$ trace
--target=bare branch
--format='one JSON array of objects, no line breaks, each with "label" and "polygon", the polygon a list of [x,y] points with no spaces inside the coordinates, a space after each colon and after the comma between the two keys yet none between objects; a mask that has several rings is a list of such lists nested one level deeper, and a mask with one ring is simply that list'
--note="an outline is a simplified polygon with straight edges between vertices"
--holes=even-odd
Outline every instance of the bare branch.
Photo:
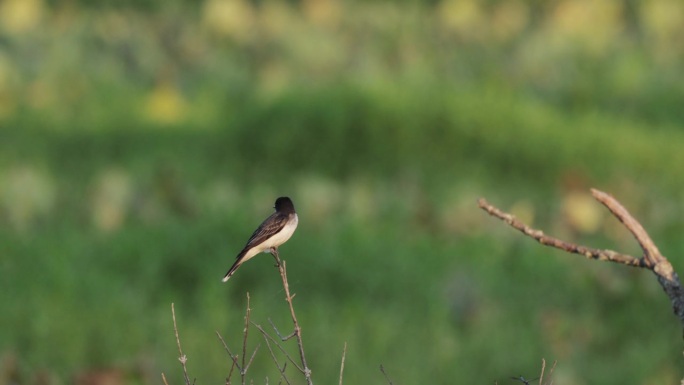
[{"label": "bare branch", "polygon": [[276,334],[282,341],[286,341],[290,339],[296,335],[296,332],[294,332],[287,336],[282,336],[281,334],[270,318],[268,320],[274,330]]},{"label": "bare branch", "polygon": [[275,355],[270,345],[268,337],[265,334],[263,337],[266,343],[268,349],[270,353],[271,357],[279,371],[281,375],[281,378],[285,380],[285,382],[289,385],[291,385],[288,379],[285,374],[285,371],[287,366],[287,362],[285,362],[281,368]]},{"label": "bare branch", "polygon": [[615,217],[632,233],[644,252],[644,267],[652,268],[657,262],[663,258],[656,246],[641,224],[635,219],[631,215],[619,202],[609,194],[595,189],[590,189],[594,198],[608,208]]},{"label": "bare branch", "polygon": [[183,369],[184,379],[186,385],[190,385],[190,382],[186,367],[187,357],[183,354],[179,337],[176,321],[174,303],[171,304],[172,312],[172,317],[177,345],[179,352],[179,360],[181,363]]},{"label": "bare branch", "polygon": [[247,373],[247,371],[252,362],[253,362],[254,358],[260,347],[260,344],[258,344],[252,354],[244,369],[245,373]]},{"label": "bare branch", "polygon": [[305,378],[308,385],[312,385],[311,371],[308,367],[305,355],[301,333],[301,328],[297,320],[292,300],[294,296],[290,294],[289,286],[287,278],[286,265],[284,260],[280,261],[278,250],[273,247],[270,251],[276,260],[280,274],[282,279],[287,301],[290,309],[290,312],[294,327],[294,333],[296,337]]},{"label": "bare branch", "polygon": [[276,345],[279,349],[286,357],[301,373],[305,373],[304,369],[297,364],[297,363],[287,352],[278,342],[275,338],[270,335],[259,325],[252,322],[253,325],[262,333],[264,337],[269,339],[276,344]]},{"label": "bare branch", "polygon": [[544,358],[542,358],[542,364],[541,373],[539,379],[539,385],[543,385],[543,379],[545,370],[546,362]]},{"label": "bare branch", "polygon": [[[553,373],[557,363],[555,360],[550,371],[550,373],[549,377],[551,377],[553,376]],[[549,385],[553,385],[553,378],[550,379]]]},{"label": "bare branch", "polygon": [[380,370],[383,374],[385,377],[385,378],[389,384],[389,385],[393,385],[392,381],[390,379],[385,371],[385,370],[382,364],[380,366]]},{"label": "bare branch", "polygon": [[655,273],[661,286],[670,299],[675,313],[682,323],[684,323],[684,292],[677,274],[668,259],[662,255],[657,247],[643,227],[616,199],[609,194],[592,188],[592,196],[609,209],[614,216],[618,218],[633,235],[642,248],[644,254],[641,259],[644,265]]},{"label": "bare branch", "polygon": [[246,384],[247,365],[245,360],[247,355],[247,341],[249,329],[249,320],[251,312],[250,305],[250,299],[249,292],[246,292],[247,302],[244,320],[245,320],[245,325],[243,331],[242,357],[242,365],[240,373],[241,375],[241,379],[242,385]]},{"label": "bare branch", "polygon": [[221,343],[231,359],[232,363],[231,368],[229,372],[229,374],[227,378],[227,382],[231,382],[229,381],[232,375],[232,373],[235,367],[239,368],[237,369],[241,371],[242,371],[239,364],[237,360],[238,359],[237,355],[234,355],[231,351],[222,337],[218,331],[215,331]]},{"label": "bare branch", "polygon": [[478,200],[478,206],[489,214],[502,220],[506,223],[530,237],[536,240],[543,245],[560,249],[570,253],[582,255],[588,258],[619,263],[637,267],[643,267],[643,261],[630,255],[622,254],[612,250],[595,249],[567,242],[561,240],[544,234],[543,231],[532,228],[523,223],[514,216],[504,212],[487,202],[483,197]]},{"label": "bare branch", "polygon": [[592,188],[592,195],[609,210],[633,234],[643,251],[643,257],[639,258],[605,249],[595,249],[563,241],[546,235],[540,230],[534,229],[526,225],[510,214],[504,212],[488,203],[483,197],[478,200],[478,206],[491,215],[500,219],[519,231],[544,245],[554,247],[572,253],[583,255],[588,258],[619,263],[631,266],[649,269],[655,273],[660,284],[670,299],[675,313],[682,323],[684,323],[684,291],[681,286],[678,276],[670,263],[660,252],[644,228],[617,200],[607,193]]},{"label": "bare branch", "polygon": [[344,345],[341,362],[340,372],[339,381],[339,385],[342,385],[343,383],[343,378],[344,366],[346,354],[347,347],[347,343],[345,341]]},{"label": "bare branch", "polygon": [[[539,385],[544,385],[544,378],[546,363],[545,359],[542,359],[542,366],[541,373],[539,378]],[[557,362],[558,361],[554,361],[549,373],[549,377],[551,377],[552,377],[554,369],[555,369]],[[553,383],[553,379],[551,378],[549,382],[546,385],[552,385]]]},{"label": "bare branch", "polygon": [[[248,333],[249,329],[250,305],[250,299],[249,292],[246,293],[247,301],[246,310],[244,319],[245,321],[245,325],[243,329],[243,333],[242,356],[242,368],[244,373],[246,355],[247,341]],[[244,384],[244,379],[243,382]]]}]

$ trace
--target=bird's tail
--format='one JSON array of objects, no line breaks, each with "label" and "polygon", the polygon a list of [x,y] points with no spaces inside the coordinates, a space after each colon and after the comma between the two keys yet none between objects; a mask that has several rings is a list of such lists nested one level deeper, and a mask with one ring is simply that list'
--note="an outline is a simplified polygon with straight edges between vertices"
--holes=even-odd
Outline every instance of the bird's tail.
[{"label": "bird's tail", "polygon": [[227,282],[230,278],[244,261],[244,257],[246,253],[246,250],[243,250],[237,257],[235,262],[227,272],[222,280],[222,282]]}]

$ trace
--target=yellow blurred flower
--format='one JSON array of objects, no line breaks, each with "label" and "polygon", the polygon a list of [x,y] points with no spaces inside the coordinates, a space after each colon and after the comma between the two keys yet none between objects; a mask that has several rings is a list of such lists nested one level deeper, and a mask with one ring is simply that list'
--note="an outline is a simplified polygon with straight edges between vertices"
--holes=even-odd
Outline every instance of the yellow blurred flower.
[{"label": "yellow blurred flower", "polygon": [[510,211],[515,217],[524,223],[528,225],[533,225],[535,217],[535,209],[533,204],[528,200],[520,200],[515,203],[511,206]]},{"label": "yellow blurred flower", "polygon": [[595,233],[603,223],[604,217],[604,213],[602,208],[590,195],[583,192],[569,192],[563,199],[563,212],[568,222],[574,230],[584,233]]},{"label": "yellow blurred flower", "polygon": [[643,8],[643,18],[647,31],[655,37],[660,38],[675,37],[684,30],[684,6],[682,2],[678,0],[651,0],[644,3]]},{"label": "yellow blurred flower", "polygon": [[157,123],[164,124],[172,124],[177,123],[183,119],[185,115],[187,107],[186,102],[176,87],[168,82],[162,82],[148,95],[144,113],[151,120]]},{"label": "yellow blurred flower", "polygon": [[244,41],[248,40],[254,35],[253,31],[253,27],[255,23],[255,12],[250,3],[244,0],[206,0],[203,6],[202,13],[202,22],[203,26],[213,33],[220,36],[233,38],[239,41]]},{"label": "yellow blurred flower", "polygon": [[40,23],[44,13],[44,3],[40,0],[5,0],[0,2],[0,27],[6,31],[13,34],[18,34],[26,32],[32,29]]},{"label": "yellow blurred flower", "polygon": [[441,3],[437,10],[437,16],[442,27],[449,31],[455,32],[464,37],[471,38],[482,37],[483,30],[486,26],[485,16],[483,11],[477,1],[469,0],[470,1],[458,0],[446,0]]},{"label": "yellow blurred flower", "polygon": [[650,48],[660,63],[677,63],[682,54],[681,37],[684,33],[684,2],[677,0],[652,0],[646,2],[643,6],[643,25],[650,42]]},{"label": "yellow blurred flower", "polygon": [[610,43],[620,34],[623,28],[622,21],[622,4],[615,0],[598,1],[590,0],[566,0],[559,3],[555,8],[549,20],[549,28],[564,38],[574,39],[595,52],[605,50]]}]

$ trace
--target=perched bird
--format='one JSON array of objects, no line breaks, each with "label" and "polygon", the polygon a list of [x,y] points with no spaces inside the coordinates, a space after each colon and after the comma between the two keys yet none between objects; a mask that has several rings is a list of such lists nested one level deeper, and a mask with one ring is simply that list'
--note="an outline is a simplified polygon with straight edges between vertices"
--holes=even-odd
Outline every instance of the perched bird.
[{"label": "perched bird", "polygon": [[287,197],[279,197],[275,202],[275,212],[266,219],[254,232],[243,249],[237,256],[236,260],[232,267],[227,272],[222,281],[225,282],[231,277],[240,265],[261,252],[269,252],[273,249],[276,249],[290,238],[298,225],[298,218],[292,201]]}]

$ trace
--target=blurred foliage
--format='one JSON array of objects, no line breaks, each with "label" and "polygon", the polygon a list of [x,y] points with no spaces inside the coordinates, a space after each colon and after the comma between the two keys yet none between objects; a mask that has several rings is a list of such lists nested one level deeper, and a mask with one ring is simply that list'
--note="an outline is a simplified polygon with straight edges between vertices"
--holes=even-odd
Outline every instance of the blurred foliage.
[{"label": "blurred foliage", "polygon": [[[270,257],[254,258],[227,285],[218,282],[243,243],[279,195],[291,195],[300,214],[300,228],[283,250],[315,382],[336,381],[342,345],[348,342],[345,383],[384,382],[379,363],[398,384],[503,382],[515,375],[536,378],[541,359],[558,360],[555,384],[672,383],[682,377],[678,323],[653,277],[646,272],[588,261],[543,248],[478,211],[475,200],[481,196],[557,236],[595,246],[639,254],[628,233],[589,198],[589,186],[611,192],[637,216],[681,273],[683,197],[683,124],[684,6],[674,0],[439,1],[347,2],[336,0],[274,1],[218,0],[192,1],[83,1],[1,0],[0,7],[0,299],[0,383],[158,383],[162,370],[175,384],[182,383],[171,326],[170,303],[174,301],[190,372],[201,383],[223,382],[230,365],[213,332],[218,329],[235,349],[241,339],[246,290],[251,293],[254,322],[287,325],[287,312]],[[264,351],[252,368],[255,384],[279,377]]]}]

